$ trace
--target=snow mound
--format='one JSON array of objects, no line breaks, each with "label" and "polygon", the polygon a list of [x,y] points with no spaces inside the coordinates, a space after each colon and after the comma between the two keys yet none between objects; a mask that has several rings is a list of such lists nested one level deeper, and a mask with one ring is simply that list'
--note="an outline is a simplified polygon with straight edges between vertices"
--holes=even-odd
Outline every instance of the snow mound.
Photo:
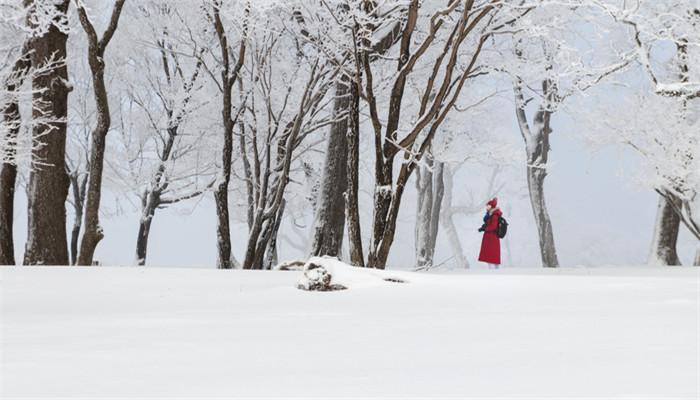
[{"label": "snow mound", "polygon": [[342,262],[335,258],[329,257],[312,257],[306,263],[303,268],[302,273],[297,283],[297,288],[304,290],[317,291],[327,291],[342,290],[350,288],[354,288],[369,287],[381,285],[392,285],[398,283],[408,283],[407,279],[399,274],[374,269],[355,267]]}]

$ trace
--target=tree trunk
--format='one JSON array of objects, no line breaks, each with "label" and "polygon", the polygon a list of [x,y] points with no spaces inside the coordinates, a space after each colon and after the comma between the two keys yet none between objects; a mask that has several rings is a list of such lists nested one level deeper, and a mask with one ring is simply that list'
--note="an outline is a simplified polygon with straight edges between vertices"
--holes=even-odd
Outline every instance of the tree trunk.
[{"label": "tree trunk", "polygon": [[100,121],[100,117],[98,115],[98,125],[92,135],[89,176],[87,188],[85,212],[85,227],[82,238],[78,259],[78,264],[83,266],[92,265],[95,250],[99,242],[103,239],[104,235],[102,228],[99,221],[99,210],[101,198],[102,180],[104,161],[104,157],[106,142],[106,137],[109,127],[109,117],[105,120]]},{"label": "tree trunk", "polygon": [[[15,265],[13,231],[14,201],[14,195],[16,183],[17,168],[13,163],[3,163],[0,167],[0,265]],[[11,131],[16,130],[12,127]]]},{"label": "tree trunk", "polygon": [[[228,198],[228,178],[216,188],[214,193],[217,215],[217,250],[218,254],[217,261],[217,268],[222,269],[232,269],[231,256],[231,246],[229,221]],[[231,175],[224,172],[225,175]]]},{"label": "tree trunk", "polygon": [[256,241],[251,241],[251,245],[253,252],[251,253],[252,257],[246,260],[244,264],[244,269],[263,269],[264,265],[263,264],[268,244],[272,236],[272,231],[274,230],[275,220],[270,219],[264,222]]},{"label": "tree trunk", "polygon": [[[9,146],[1,157],[6,161],[0,164],[0,265],[15,265],[13,232],[14,212],[14,196],[16,185],[17,169],[14,159],[16,150],[13,146]],[[13,98],[3,111],[3,116],[7,129],[7,143],[15,143],[20,132],[21,119],[18,99]],[[6,88],[8,93],[16,92],[23,83],[27,71],[31,65],[31,60],[28,53],[30,45],[28,41],[23,47],[20,57],[12,68],[16,81],[7,83]]]},{"label": "tree trunk", "polygon": [[222,269],[232,269],[231,254],[230,224],[229,219],[228,191],[231,173],[233,142],[233,124],[231,112],[231,90],[224,90],[222,115],[224,123],[221,178],[219,183],[216,187],[214,193],[217,215],[217,248],[218,252],[217,263],[217,268]]},{"label": "tree trunk", "polygon": [[278,264],[278,260],[277,239],[279,231],[283,217],[286,204],[286,200],[282,199],[271,233],[270,237],[269,242],[266,249],[265,262],[262,269],[270,270]]},{"label": "tree trunk", "polygon": [[392,189],[391,183],[393,179],[390,169],[393,164],[393,160],[389,160],[380,170],[378,183],[375,188],[373,222],[373,234],[370,246],[370,251],[368,257],[368,266],[372,268],[385,269],[388,258],[389,252],[394,240],[396,223],[404,188],[403,180],[400,178],[395,188]]},{"label": "tree trunk", "polygon": [[217,2],[213,8],[214,26],[220,46],[222,67],[221,76],[223,93],[222,109],[223,135],[222,164],[221,176],[214,192],[217,216],[217,269],[233,269],[231,249],[228,192],[231,174],[233,143],[233,128],[235,122],[232,118],[232,90],[245,60],[247,27],[247,19],[250,9],[250,2],[246,2],[245,12],[246,19],[238,53],[238,59],[235,65],[231,69],[231,59],[229,52],[228,36],[220,16],[220,6]]},{"label": "tree trunk", "polygon": [[85,194],[87,182],[87,177],[81,177],[78,171],[74,171],[68,176],[73,190],[74,221],[71,234],[70,251],[70,259],[71,265],[76,265],[78,258],[78,251],[79,239],[81,230],[84,207]]},{"label": "tree trunk", "polygon": [[559,267],[558,259],[554,242],[551,222],[546,205],[544,195],[544,180],[547,174],[546,169],[528,164],[527,171],[528,188],[534,216],[538,232],[541,257],[543,267],[552,268]]},{"label": "tree trunk", "polygon": [[433,265],[436,242],[440,218],[440,212],[444,193],[443,170],[443,164],[439,162],[434,163],[429,156],[426,160],[426,165],[416,169],[416,183],[418,194],[418,202],[415,232],[416,266],[420,268],[428,268]]},{"label": "tree trunk", "polygon": [[339,117],[348,112],[351,102],[349,77],[342,75],[335,86],[335,93],[333,109],[333,116],[335,120],[330,127],[326,156],[313,228],[313,238],[310,252],[311,256],[321,256],[325,255],[339,257],[344,234],[345,205],[343,195],[347,188],[347,141],[348,121],[347,117],[341,118]]},{"label": "tree trunk", "polygon": [[469,268],[469,263],[464,253],[453,219],[452,201],[453,185],[453,175],[449,168],[443,168],[445,176],[443,180],[445,189],[444,194],[445,207],[442,208],[440,221],[448,238],[457,266],[464,268]]},{"label": "tree trunk", "polygon": [[431,250],[428,245],[430,233],[430,219],[433,200],[432,175],[432,171],[426,167],[419,167],[416,171],[417,204],[415,228],[415,238],[416,266],[421,267],[432,266],[432,257]]},{"label": "tree trunk", "polygon": [[362,244],[358,193],[359,195],[359,136],[360,132],[359,127],[360,123],[359,116],[359,82],[355,81],[352,87],[350,110],[348,118],[350,127],[347,131],[347,179],[346,206],[346,215],[348,226],[348,240],[351,264],[357,266],[364,266],[364,258]]},{"label": "tree trunk", "polygon": [[137,236],[136,251],[136,261],[138,266],[144,266],[146,262],[148,241],[153,214],[151,213],[150,215],[142,216],[139,223],[139,227]]},{"label": "tree trunk", "polygon": [[97,114],[97,124],[92,132],[85,209],[85,226],[81,242],[78,258],[78,265],[92,265],[95,249],[104,236],[103,230],[100,225],[99,218],[106,138],[111,124],[111,119],[109,105],[104,78],[105,63],[104,58],[106,47],[111,39],[117,26],[124,0],[116,0],[109,25],[102,38],[98,39],[97,35],[82,5],[78,6],[80,20],[88,38],[88,61],[92,75],[93,89]]},{"label": "tree trunk", "polygon": [[656,265],[658,264],[672,266],[681,265],[677,252],[677,242],[681,221],[680,217],[669,200],[676,202],[676,208],[681,208],[681,201],[671,194],[669,194],[669,199],[663,196],[659,196],[659,201],[655,227],[652,240],[651,252],[649,258],[649,263]]},{"label": "tree trunk", "polygon": [[516,115],[522,137],[525,143],[527,162],[527,178],[529,194],[534,217],[537,226],[541,257],[543,267],[552,268],[559,267],[551,221],[545,202],[544,189],[544,181],[547,175],[547,169],[548,155],[550,150],[549,139],[552,132],[550,122],[552,113],[550,109],[551,103],[555,101],[556,89],[552,81],[546,80],[542,81],[542,86],[545,99],[534,116],[532,129],[529,125],[524,109],[526,104],[522,90],[523,83],[519,79],[514,86],[516,105]]},{"label": "tree trunk", "polygon": [[[33,139],[38,144],[32,152],[32,159],[36,166],[30,173],[28,188],[28,234],[23,264],[34,265],[68,265],[69,261],[66,230],[66,217],[65,202],[68,194],[69,182],[65,167],[66,124],[69,87],[67,66],[63,63],[46,74],[33,78],[33,87],[38,90],[33,97],[33,115],[36,119],[49,116],[54,122],[36,125],[33,130]],[[68,35],[51,25],[43,35],[32,40],[32,65],[39,67],[53,57],[58,60],[65,60],[67,55],[66,46]],[[70,0],[54,2],[58,15],[66,15]]]},{"label": "tree trunk", "polygon": [[[247,212],[247,225],[249,230],[251,229],[253,222],[255,206],[255,199],[254,178],[249,158],[247,153],[248,151],[246,141],[246,128],[244,119],[239,119],[239,139],[240,155],[243,165],[246,188]],[[239,97],[242,105],[245,101],[243,83],[242,79],[239,79]]]},{"label": "tree trunk", "polygon": [[137,265],[142,266],[146,264],[148,242],[151,224],[157,208],[160,204],[160,194],[152,191],[151,192],[145,193],[142,202],[142,215],[139,222],[139,226],[136,245],[136,257]]},{"label": "tree trunk", "polygon": [[430,255],[434,257],[434,256],[438,232],[442,206],[444,195],[444,163],[440,162],[436,162],[434,168],[434,181],[433,186],[434,190],[434,194],[431,219],[430,224],[431,239],[429,245],[432,250]]},{"label": "tree trunk", "polygon": [[698,249],[697,249],[693,265],[696,266],[700,267],[700,248]]}]

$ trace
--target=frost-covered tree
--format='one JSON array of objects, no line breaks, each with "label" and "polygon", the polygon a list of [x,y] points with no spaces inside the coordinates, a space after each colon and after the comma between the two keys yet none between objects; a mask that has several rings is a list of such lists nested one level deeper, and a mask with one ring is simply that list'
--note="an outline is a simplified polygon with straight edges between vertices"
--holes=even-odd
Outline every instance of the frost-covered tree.
[{"label": "frost-covered tree", "polygon": [[[366,45],[370,61],[381,57],[397,43],[402,22],[406,15],[407,4],[393,1],[381,2],[370,0],[337,0],[330,2],[323,2],[331,5],[326,8],[307,5],[295,9],[295,19],[300,26],[300,33],[305,39],[325,52],[339,63],[347,63],[352,60],[351,55],[356,53],[357,28],[372,30],[370,42]],[[349,178],[352,182],[355,174],[347,171],[348,165],[353,166],[356,160],[349,160],[347,156],[355,154],[355,148],[348,150],[347,135],[352,139],[358,135],[347,130],[351,121],[347,116],[357,98],[352,91],[352,67],[348,66],[346,71],[339,76],[334,88],[333,112],[335,116],[333,123],[329,126],[325,158],[318,200],[316,206],[311,249],[311,255],[319,256],[323,255],[340,256],[345,224],[347,201],[355,198],[354,194],[345,196]],[[351,241],[355,250],[355,262],[362,258],[358,253],[361,246],[357,245],[359,234],[359,221],[351,204],[348,218],[354,218],[352,225],[348,229],[352,231]]]},{"label": "frost-covered tree", "polygon": [[[71,89],[67,73],[67,68],[65,62],[46,74],[36,77],[32,80],[33,87],[38,89],[33,96],[33,116],[51,116],[55,121],[47,124],[34,125],[32,135],[37,144],[32,154],[32,163],[37,164],[42,163],[41,168],[31,168],[28,186],[28,223],[27,242],[25,247],[24,264],[69,265],[69,260],[65,227],[66,223],[65,203],[68,192],[69,182],[65,169],[66,125],[68,94]],[[48,1],[34,0],[29,5],[29,24],[33,31],[31,43],[31,65],[37,69],[55,60],[65,60],[67,55],[68,21],[68,12],[69,1]]]},{"label": "frost-covered tree", "polygon": [[[65,59],[60,53],[42,49],[43,57],[31,55],[36,52],[35,46],[48,45],[46,36],[54,25],[62,32],[66,31],[64,10],[47,2],[16,1],[6,1],[0,7],[0,64],[0,265],[15,265],[13,232],[15,191],[18,175],[18,166],[26,165],[30,170],[49,167],[41,156],[47,153],[39,148],[45,145],[46,135],[65,122],[59,113],[55,115],[46,97],[41,94],[46,90],[41,86],[60,78]],[[59,80],[60,84],[64,84],[65,80]],[[41,38],[34,42],[33,38]],[[51,38],[56,39],[55,33]]]},{"label": "frost-covered tree", "polygon": [[249,35],[249,53],[245,68],[246,72],[240,76],[240,85],[243,96],[238,127],[239,141],[247,191],[247,211],[249,227],[248,238],[243,264],[244,269],[270,268],[277,263],[276,243],[286,204],[286,188],[292,178],[293,166],[305,149],[305,139],[319,130],[332,124],[335,120],[326,111],[332,101],[327,94],[334,84],[341,68],[316,47],[307,43],[285,27],[284,15],[292,15],[288,7],[282,5],[265,11],[265,23],[252,26]]},{"label": "frost-covered tree", "polygon": [[515,103],[515,113],[520,133],[523,139],[527,158],[526,173],[531,204],[539,239],[541,259],[544,267],[559,267],[551,219],[547,208],[544,184],[548,171],[548,162],[551,149],[550,138],[553,132],[552,123],[555,114],[567,106],[567,100],[586,91],[611,75],[625,68],[630,62],[632,57],[629,53],[615,51],[607,42],[611,29],[607,26],[612,23],[607,15],[583,1],[570,2],[544,1],[513,25],[513,33],[503,42],[507,47],[506,53],[513,57],[505,57],[501,65],[496,67],[512,77]]},{"label": "frost-covered tree", "polygon": [[[374,268],[384,268],[394,239],[397,217],[406,184],[447,116],[452,110],[466,82],[479,75],[482,68],[479,58],[489,39],[527,11],[529,7],[510,7],[498,1],[455,1],[444,6],[411,1],[408,6],[407,15],[401,30],[398,51],[393,67],[396,72],[385,77],[379,86],[374,79],[379,69],[367,61],[368,53],[363,54],[361,65],[363,74],[361,98],[366,99],[370,114],[371,131],[375,139],[375,183],[372,231],[367,265]],[[405,95],[407,83],[411,80],[422,82],[417,101],[408,101]],[[398,167],[398,175],[394,177],[395,167]],[[401,160],[395,165],[398,156]]]},{"label": "frost-covered tree", "polygon": [[92,265],[95,249],[104,236],[103,230],[99,223],[99,215],[107,134],[111,124],[111,117],[109,103],[105,81],[105,52],[116,31],[124,4],[125,0],[115,0],[109,21],[103,32],[100,36],[95,27],[94,17],[89,16],[83,0],[78,0],[76,6],[80,22],[88,41],[88,51],[87,55],[91,73],[96,113],[96,125],[92,131],[90,147],[90,156],[86,194],[84,229],[77,261],[78,265]]},{"label": "frost-covered tree", "polygon": [[693,0],[674,0],[666,2],[632,2],[626,3],[604,2],[598,3],[600,8],[628,30],[628,43],[635,51],[636,71],[647,78],[647,84],[634,87],[635,91],[625,97],[624,117],[607,115],[602,121],[605,126],[615,128],[615,140],[629,145],[636,149],[644,161],[646,174],[644,180],[647,187],[654,189],[661,196],[651,251],[650,262],[670,265],[679,263],[675,248],[679,221],[700,241],[700,226],[698,190],[700,186],[700,167],[697,155],[700,151],[700,131],[698,127],[698,102],[700,98],[700,68],[695,67],[700,63],[700,7]]},{"label": "frost-covered tree", "polygon": [[202,40],[204,20],[198,17],[187,18],[187,3],[152,1],[141,3],[128,21],[143,28],[127,37],[127,42],[140,42],[140,57],[130,57],[130,61],[121,71],[124,95],[121,105],[119,159],[111,163],[121,187],[136,195],[141,208],[136,243],[136,264],[145,266],[151,227],[157,211],[177,203],[196,198],[205,193],[214,184],[213,171],[215,166],[208,154],[215,148],[210,131],[216,130],[214,101],[210,94],[214,88],[206,78],[204,67],[205,48],[198,46]]},{"label": "frost-covered tree", "polygon": [[233,131],[238,113],[234,113],[233,98],[233,91],[245,61],[249,28],[251,21],[252,1],[233,1],[207,0],[203,6],[203,10],[213,30],[218,46],[209,48],[217,65],[207,66],[210,76],[215,83],[221,95],[221,132],[222,146],[220,172],[214,187],[214,197],[216,205],[217,221],[217,266],[221,269],[229,269],[233,267],[233,256],[231,250],[230,217],[229,208],[229,185],[231,178],[231,171],[233,151]]}]

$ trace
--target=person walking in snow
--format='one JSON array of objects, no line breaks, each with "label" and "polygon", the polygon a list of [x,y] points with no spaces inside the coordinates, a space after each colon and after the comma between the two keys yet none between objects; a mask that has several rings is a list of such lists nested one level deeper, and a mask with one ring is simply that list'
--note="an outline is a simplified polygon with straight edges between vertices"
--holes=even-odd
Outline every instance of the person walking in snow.
[{"label": "person walking in snow", "polygon": [[497,269],[500,264],[500,239],[497,233],[498,229],[499,218],[502,214],[501,210],[497,207],[497,199],[495,197],[486,203],[486,213],[483,219],[484,223],[479,229],[478,231],[483,233],[481,248],[478,261],[488,263],[489,268]]}]

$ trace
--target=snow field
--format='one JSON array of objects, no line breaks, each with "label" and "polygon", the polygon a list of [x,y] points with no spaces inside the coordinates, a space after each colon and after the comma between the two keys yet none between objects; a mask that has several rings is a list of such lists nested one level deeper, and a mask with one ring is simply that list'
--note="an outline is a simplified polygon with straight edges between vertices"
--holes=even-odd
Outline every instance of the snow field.
[{"label": "snow field", "polygon": [[[700,393],[700,270],[691,268],[604,268],[519,271],[515,269],[444,274],[357,270],[336,262],[334,282],[350,287],[338,292],[305,292],[294,288],[301,272],[239,271],[174,268],[77,268],[21,267],[0,269],[0,397],[178,398],[334,398],[339,397],[533,399],[597,398],[696,399]],[[385,277],[401,278],[408,283],[386,282]]]}]

